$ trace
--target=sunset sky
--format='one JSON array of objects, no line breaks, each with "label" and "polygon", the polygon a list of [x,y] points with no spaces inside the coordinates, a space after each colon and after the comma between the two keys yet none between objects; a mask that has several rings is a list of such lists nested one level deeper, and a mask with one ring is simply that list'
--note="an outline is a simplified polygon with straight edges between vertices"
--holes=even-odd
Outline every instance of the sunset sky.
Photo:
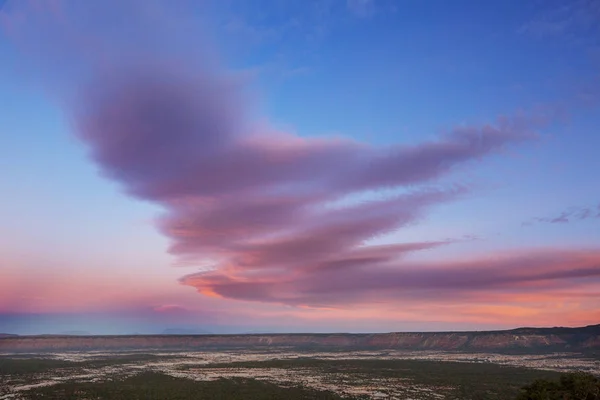
[{"label": "sunset sky", "polygon": [[575,326],[600,323],[600,2],[593,0],[548,1],[338,0],[108,1],[0,0],[0,332],[28,334],[82,331],[98,334],[159,333],[168,328],[212,332],[363,332],[495,329],[522,326]]}]

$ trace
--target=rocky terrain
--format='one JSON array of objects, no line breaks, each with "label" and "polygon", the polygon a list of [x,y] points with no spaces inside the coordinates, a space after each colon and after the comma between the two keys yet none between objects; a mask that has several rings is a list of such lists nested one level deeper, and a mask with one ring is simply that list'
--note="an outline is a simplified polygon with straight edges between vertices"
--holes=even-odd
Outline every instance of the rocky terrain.
[{"label": "rocky terrain", "polygon": [[[539,378],[558,378],[562,372],[585,371],[594,374],[600,374],[600,361],[567,353],[553,353],[546,355],[507,355],[488,353],[475,354],[437,351],[371,350],[324,352],[264,349],[254,350],[245,349],[200,351],[104,352],[46,352],[42,354],[27,354],[0,355],[0,400],[75,399],[194,399],[202,392],[202,399],[221,398],[236,399],[263,398],[351,400],[384,399],[440,400],[513,399],[521,386]],[[211,397],[206,392],[214,385],[228,387],[227,397],[222,395]],[[252,396],[247,391],[241,396],[232,396],[232,391],[256,384],[262,382]],[[290,390],[296,390],[299,396],[290,397]],[[268,395],[257,396],[257,392],[269,391]]]},{"label": "rocky terrain", "polygon": [[577,328],[522,328],[504,331],[402,333],[362,334],[258,334],[236,335],[142,335],[120,336],[83,336],[61,335],[21,336],[8,336],[0,337],[0,353],[20,352],[67,351],[152,349],[175,350],[194,350],[222,348],[251,348],[288,347],[298,349],[351,350],[352,349],[386,349],[502,352],[526,353],[571,351],[582,352],[600,352],[600,324]]}]

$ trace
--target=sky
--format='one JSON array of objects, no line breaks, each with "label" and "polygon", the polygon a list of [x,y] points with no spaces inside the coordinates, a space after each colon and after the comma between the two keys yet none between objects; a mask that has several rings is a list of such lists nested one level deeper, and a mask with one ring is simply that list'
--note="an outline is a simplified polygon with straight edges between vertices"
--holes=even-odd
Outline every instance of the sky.
[{"label": "sky", "polygon": [[600,132],[600,2],[594,0],[542,1],[291,0],[159,1],[0,0],[0,239],[0,332],[23,334],[86,332],[94,334],[160,333],[166,330],[219,333],[258,332],[367,332],[506,329],[521,326],[580,326],[600,322]]}]

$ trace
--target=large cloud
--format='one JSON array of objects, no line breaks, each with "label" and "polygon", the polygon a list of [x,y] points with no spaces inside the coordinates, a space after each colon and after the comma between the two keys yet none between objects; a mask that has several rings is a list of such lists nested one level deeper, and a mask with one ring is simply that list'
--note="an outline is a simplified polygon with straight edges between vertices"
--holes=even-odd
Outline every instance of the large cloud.
[{"label": "large cloud", "polygon": [[582,283],[598,282],[600,278],[600,251],[572,251],[549,249],[520,254],[478,258],[466,261],[447,260],[433,263],[404,261],[398,258],[407,251],[422,249],[436,245],[432,242],[403,247],[381,247],[361,248],[337,257],[325,258],[291,274],[255,276],[235,270],[202,272],[189,275],[181,279],[183,283],[197,288],[203,293],[246,300],[276,302],[294,305],[327,306],[339,306],[361,302],[405,302],[417,297],[421,301],[454,301],[470,297],[484,302],[492,293],[533,294],[559,289],[576,288]]},{"label": "large cloud", "polygon": [[[534,138],[540,121],[536,118],[500,118],[493,124],[457,128],[433,140],[414,145],[398,145],[382,148],[344,138],[305,138],[281,132],[254,121],[239,82],[224,71],[192,25],[174,20],[157,2],[95,2],[92,7],[75,1],[53,3],[53,7],[39,9],[39,3],[15,2],[10,15],[2,20],[7,32],[45,64],[41,75],[53,93],[59,93],[78,135],[88,147],[91,156],[106,176],[120,183],[129,195],[159,204],[166,210],[157,227],[172,240],[171,252],[187,262],[212,261],[212,271],[183,277],[182,282],[203,292],[231,298],[301,304],[335,304],[344,299],[379,290],[396,293],[410,289],[443,290],[449,287],[491,286],[517,284],[528,277],[503,273],[503,264],[485,270],[480,264],[425,267],[397,263],[408,252],[439,246],[439,242],[365,247],[369,240],[403,227],[423,216],[431,206],[453,199],[467,190],[463,187],[437,188],[427,187],[462,165],[502,151],[506,146]],[[335,205],[335,201],[367,191],[392,188],[405,189],[405,193],[346,206]],[[592,267],[582,267],[581,276],[595,273]],[[536,269],[531,280],[544,274]]]}]

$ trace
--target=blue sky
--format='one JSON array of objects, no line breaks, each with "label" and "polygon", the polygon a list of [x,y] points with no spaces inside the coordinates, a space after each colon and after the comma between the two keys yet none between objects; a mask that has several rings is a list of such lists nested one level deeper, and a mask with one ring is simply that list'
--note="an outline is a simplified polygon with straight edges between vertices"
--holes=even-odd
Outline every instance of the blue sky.
[{"label": "blue sky", "polygon": [[[184,1],[164,7],[164,15],[186,19],[184,36],[168,35],[142,56],[155,60],[168,54],[169,44],[178,44],[184,57],[197,51],[208,58],[218,55],[216,75],[233,74],[244,86],[240,97],[250,121],[312,144],[321,138],[341,137],[382,150],[432,143],[467,127],[498,126],[499,118],[522,119],[538,139],[519,141],[452,166],[436,179],[393,186],[397,193],[468,186],[468,192],[415,213],[409,224],[364,238],[371,244],[446,241],[453,243],[406,256],[413,262],[440,263],[446,260],[474,259],[482,269],[499,254],[529,254],[527,260],[549,249],[567,252],[564,271],[576,269],[581,259],[592,260],[581,267],[597,271],[600,258],[600,187],[598,183],[600,136],[600,8],[595,1],[462,1],[316,0],[312,1],[230,0],[204,6]],[[316,284],[271,278],[275,293],[262,297],[245,287],[236,293],[194,273],[206,257],[217,257],[214,249],[198,255],[190,267],[174,267],[180,254],[166,249],[179,240],[156,228],[157,216],[173,216],[182,210],[151,196],[131,196],[132,182],[119,178],[119,167],[93,158],[94,151],[103,151],[96,142],[89,143],[77,133],[77,117],[61,94],[84,87],[81,77],[96,73],[94,64],[79,54],[77,46],[60,48],[59,21],[24,2],[7,1],[0,10],[0,156],[0,186],[4,195],[0,215],[0,271],[6,273],[4,296],[0,294],[0,315],[10,316],[12,330],[30,333],[52,330],[52,315],[56,315],[56,330],[70,330],[63,317],[65,313],[84,317],[90,313],[136,315],[138,322],[122,328],[127,332],[183,326],[202,326],[207,309],[223,316],[210,321],[214,329],[243,329],[300,330],[352,330],[355,323],[344,302],[361,309],[360,318],[372,322],[373,330],[432,329],[515,326],[533,321],[537,324],[579,324],[598,319],[600,282],[594,272],[585,283],[572,277],[545,287],[530,287],[513,300],[481,298],[481,305],[498,311],[498,321],[464,315],[424,317],[419,309],[436,309],[439,300],[409,290],[412,311],[397,315],[389,311],[407,298],[373,294],[372,289],[351,288],[355,296],[323,294],[307,300],[303,293],[319,291]],[[74,27],[108,44],[121,34],[99,19]],[[579,290],[590,295],[569,301],[565,312],[544,299]],[[213,273],[237,283],[251,279],[237,270],[217,265]],[[160,311],[139,314],[141,310],[161,310],[175,305],[186,313],[167,317]],[[73,2],[48,2],[47,13],[69,8]],[[376,199],[390,187],[365,196],[366,202]],[[276,325],[282,314],[299,321]],[[31,315],[40,316],[39,328],[31,328]],[[524,293],[541,296],[537,301],[521,300]],[[128,27],[143,37],[146,25]],[[493,290],[511,294],[517,288],[507,287]],[[405,166],[417,175],[421,164]],[[47,291],[48,281],[59,289]],[[72,304],[83,295],[80,308]],[[41,51],[47,38],[49,51]],[[250,195],[262,193],[258,185]],[[213,199],[229,199],[223,193]]]}]

